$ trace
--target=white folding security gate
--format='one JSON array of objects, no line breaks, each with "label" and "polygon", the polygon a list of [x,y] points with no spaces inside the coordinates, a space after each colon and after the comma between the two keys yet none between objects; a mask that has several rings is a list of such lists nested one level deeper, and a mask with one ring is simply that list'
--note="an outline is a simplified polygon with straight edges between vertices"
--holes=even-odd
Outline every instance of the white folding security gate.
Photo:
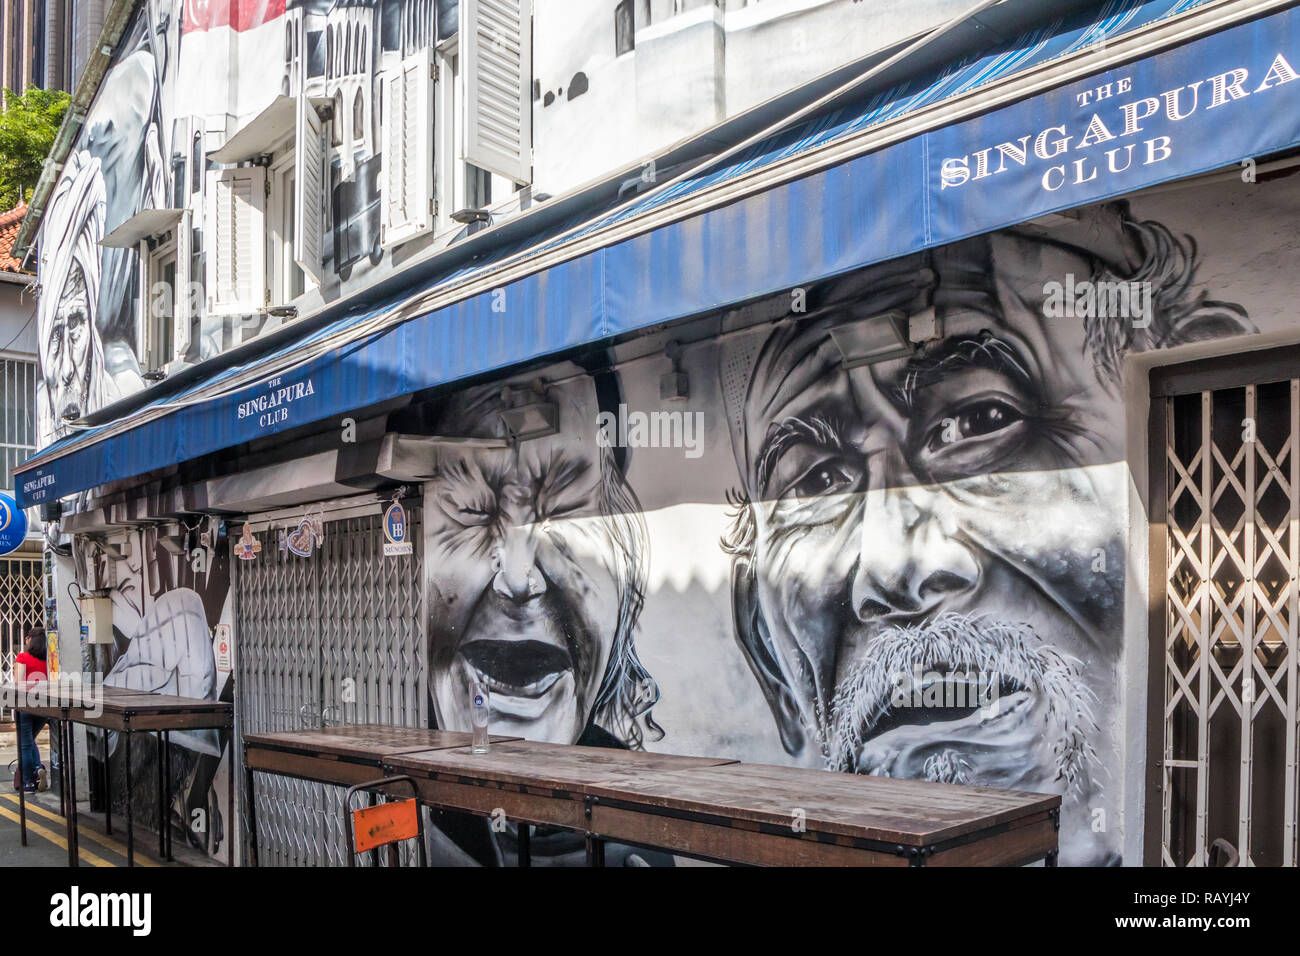
[{"label": "white folding security gate", "polygon": [[[0,681],[12,680],[14,660],[17,654],[22,652],[24,637],[31,627],[44,624],[44,587],[42,555],[16,555],[12,554],[0,559]],[[8,719],[11,715],[7,708],[0,708],[0,715]]]},{"label": "white folding security gate", "polygon": [[[293,532],[293,523],[274,522],[259,536],[263,548],[254,561],[236,560],[236,710],[239,735],[366,722],[427,727],[427,688],[421,581],[420,507],[408,501],[408,539],[415,543],[412,555],[385,557],[382,505],[352,511],[345,519],[324,521],[324,540],[306,559],[278,546],[279,531]],[[256,788],[259,862],[263,865],[343,865],[346,849],[341,813],[343,789],[259,773]],[[247,835],[246,808],[240,812],[242,832]],[[232,543],[240,537],[237,527],[231,533]]]},{"label": "white folding security gate", "polygon": [[1162,398],[1164,415],[1165,603],[1163,750],[1161,757],[1163,803],[1161,856],[1164,866],[1201,866],[1239,857],[1239,865],[1295,865],[1297,861],[1297,690],[1298,625],[1297,586],[1300,557],[1300,378],[1228,387],[1201,388]]}]

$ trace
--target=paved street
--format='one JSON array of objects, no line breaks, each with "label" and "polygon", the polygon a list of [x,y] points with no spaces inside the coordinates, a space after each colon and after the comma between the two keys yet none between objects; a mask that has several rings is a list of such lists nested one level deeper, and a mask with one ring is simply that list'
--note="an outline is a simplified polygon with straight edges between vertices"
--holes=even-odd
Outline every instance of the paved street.
[{"label": "paved street", "polygon": [[[25,866],[50,867],[67,867],[66,831],[57,790],[53,789],[28,796],[27,805],[28,846],[20,845],[19,798],[12,786],[12,772],[7,769],[16,758],[16,735],[10,731],[0,734],[0,766],[6,769],[0,784],[0,867]],[[126,867],[125,832],[117,821],[111,836],[104,833],[102,815],[89,813],[83,798],[79,815],[79,841],[81,866]],[[177,839],[174,846],[175,863],[159,864],[156,853],[157,835],[138,828],[135,843],[135,862],[139,867],[210,865]],[[37,740],[44,762],[49,766],[48,731],[43,731]]]}]

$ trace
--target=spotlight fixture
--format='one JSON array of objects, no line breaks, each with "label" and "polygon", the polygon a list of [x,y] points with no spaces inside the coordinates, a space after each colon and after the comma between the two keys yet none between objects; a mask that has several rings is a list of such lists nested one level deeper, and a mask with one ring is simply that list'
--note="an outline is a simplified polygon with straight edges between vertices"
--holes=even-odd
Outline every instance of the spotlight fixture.
[{"label": "spotlight fixture", "polygon": [[907,356],[914,350],[908,334],[908,315],[900,309],[886,312],[844,322],[830,329],[830,334],[841,355],[843,368],[853,368]]},{"label": "spotlight fixture", "polygon": [[660,397],[662,401],[674,401],[685,400],[689,398],[689,379],[687,373],[681,370],[680,364],[684,350],[680,343],[674,340],[669,342],[665,348],[665,354],[671,363],[671,370],[660,378]]}]

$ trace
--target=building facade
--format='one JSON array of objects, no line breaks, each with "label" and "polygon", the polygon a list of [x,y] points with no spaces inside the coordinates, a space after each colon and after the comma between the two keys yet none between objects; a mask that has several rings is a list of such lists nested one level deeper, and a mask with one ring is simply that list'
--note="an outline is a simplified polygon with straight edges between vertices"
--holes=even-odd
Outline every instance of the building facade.
[{"label": "building facade", "polygon": [[[1266,0],[968,4],[673,0],[268,0],[257,2],[118,1],[106,12],[104,77],[33,198],[38,307],[40,453],[18,470],[22,502],[42,507],[58,570],[75,594],[112,598],[114,644],[82,647],[81,662],[115,685],[236,701],[238,733],[370,721],[466,730],[469,681],[491,688],[494,729],[535,740],[657,750],[1063,794],[1063,863],[1200,865],[1228,854],[1257,865],[1296,863],[1300,329],[1290,317],[1300,52],[1300,10]],[[220,857],[242,827],[224,795],[239,752],[224,735],[173,735],[178,797],[165,818]],[[339,863],[338,793],[277,779],[258,796],[263,860]],[[513,836],[450,818],[431,835],[441,862],[511,864]],[[579,860],[582,841],[561,833],[533,840],[533,856]],[[669,865],[672,859],[624,847],[617,860]],[[62,660],[79,645],[60,604]]]},{"label": "building facade", "polygon": [[[37,450],[36,384],[37,372],[35,275],[26,271],[10,253],[27,208],[21,206],[0,216],[0,464],[0,491],[14,494],[13,469]],[[23,637],[29,627],[45,624],[45,574],[41,526],[37,509],[27,509],[28,531],[26,538],[15,551],[0,557],[0,674],[6,680],[12,675],[13,658],[21,651]]]},{"label": "building facade", "polygon": [[105,0],[6,0],[0,7],[0,85],[20,92],[29,86],[70,91],[74,88],[89,59],[104,22]]}]

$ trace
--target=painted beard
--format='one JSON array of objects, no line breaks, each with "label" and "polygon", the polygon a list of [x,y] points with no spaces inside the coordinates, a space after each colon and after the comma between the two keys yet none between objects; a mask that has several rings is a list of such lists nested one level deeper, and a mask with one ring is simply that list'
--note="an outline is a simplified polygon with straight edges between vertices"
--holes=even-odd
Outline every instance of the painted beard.
[{"label": "painted beard", "polygon": [[[825,755],[830,770],[1027,790],[1062,789],[1068,794],[1085,788],[1089,765],[1097,757],[1089,742],[1096,731],[1091,705],[1095,697],[1081,682],[1081,663],[1047,644],[1027,625],[947,612],[917,625],[889,627],[871,638],[867,656],[838,683],[831,705]],[[910,707],[911,691],[900,705],[897,693],[900,675],[910,679],[919,672],[947,687],[978,674],[989,681],[997,702],[991,706]],[[975,694],[969,686],[959,700],[975,701]],[[922,686],[917,693],[937,688]]]}]

